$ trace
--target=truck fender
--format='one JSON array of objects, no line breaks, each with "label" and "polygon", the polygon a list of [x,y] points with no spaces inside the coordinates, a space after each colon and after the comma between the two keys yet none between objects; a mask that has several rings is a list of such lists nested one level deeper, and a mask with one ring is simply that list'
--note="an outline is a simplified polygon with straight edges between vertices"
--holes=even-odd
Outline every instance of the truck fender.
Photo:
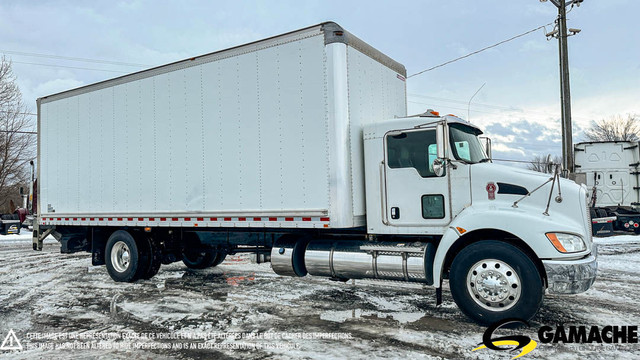
[{"label": "truck fender", "polygon": [[459,233],[455,229],[452,225],[446,231],[441,239],[437,248],[433,263],[433,275],[434,285],[437,289],[441,286],[442,280],[442,276],[445,259],[448,251],[451,247],[460,237]]},{"label": "truck fender", "polygon": [[[517,238],[526,247],[539,259],[550,258],[558,258],[560,254],[545,237],[543,229],[573,233],[580,233],[579,229],[573,226],[570,221],[565,221],[559,216],[553,221],[554,229],[549,229],[550,217],[542,215],[537,217],[531,216],[531,212],[525,212],[518,209],[510,209],[506,211],[502,209],[476,209],[472,206],[464,210],[450,225],[443,235],[437,249],[433,264],[434,285],[439,286],[443,275],[445,263],[448,251],[463,237],[470,235],[479,230],[497,230]],[[585,255],[592,251],[588,248],[583,253],[574,255]]]}]

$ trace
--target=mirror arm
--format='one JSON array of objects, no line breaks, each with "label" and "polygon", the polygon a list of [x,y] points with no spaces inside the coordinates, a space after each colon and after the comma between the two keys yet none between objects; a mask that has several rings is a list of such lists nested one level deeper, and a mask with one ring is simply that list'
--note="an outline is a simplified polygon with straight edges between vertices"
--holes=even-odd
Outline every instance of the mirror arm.
[{"label": "mirror arm", "polygon": [[448,159],[447,158],[446,163],[448,163],[454,171],[455,170],[457,169],[457,164],[456,166],[455,162],[459,162],[464,164],[465,163],[458,160],[454,160],[456,161]]}]

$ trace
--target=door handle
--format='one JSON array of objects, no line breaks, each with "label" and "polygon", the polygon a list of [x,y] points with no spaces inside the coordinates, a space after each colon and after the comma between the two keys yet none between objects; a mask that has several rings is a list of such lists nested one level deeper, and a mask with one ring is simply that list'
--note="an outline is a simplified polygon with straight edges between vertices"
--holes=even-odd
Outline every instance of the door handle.
[{"label": "door handle", "polygon": [[382,223],[385,225],[390,225],[387,217],[387,212],[386,208],[387,204],[386,197],[386,179],[384,165],[385,167],[384,161],[379,164],[380,175],[381,207],[381,211]]},{"label": "door handle", "polygon": [[398,207],[392,207],[391,210],[391,218],[394,219],[399,219],[400,217],[400,211]]}]

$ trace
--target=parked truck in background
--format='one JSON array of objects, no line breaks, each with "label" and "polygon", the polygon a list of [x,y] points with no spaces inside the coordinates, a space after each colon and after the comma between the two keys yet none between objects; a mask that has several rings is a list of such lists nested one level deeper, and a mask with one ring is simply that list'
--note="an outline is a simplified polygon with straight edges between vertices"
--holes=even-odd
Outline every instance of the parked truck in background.
[{"label": "parked truck in background", "polygon": [[17,206],[12,199],[10,199],[8,213],[0,213],[0,235],[20,234],[21,229],[24,227],[27,229],[33,225],[33,202],[34,190],[33,186],[36,184],[34,170],[34,165],[33,161],[30,161],[31,169],[31,181],[29,189],[25,191],[24,187],[19,187],[19,193],[22,200],[22,206]]},{"label": "parked truck in background", "polygon": [[[544,293],[573,294],[587,290],[595,280],[597,263],[591,236],[586,187],[564,179],[550,182],[546,175],[493,164],[479,139],[481,129],[452,115],[442,116],[433,111],[411,117],[406,115],[406,68],[330,21],[279,36],[131,74],[38,99],[38,214],[33,236],[33,249],[42,250],[42,240],[51,233],[60,241],[62,253],[90,251],[94,265],[104,265],[114,281],[130,282],[155,276],[161,265],[182,260],[189,268],[207,268],[221,263],[227,254],[250,252],[270,263],[275,273],[287,276],[321,276],[336,280],[368,278],[419,283],[435,286],[439,304],[444,280],[448,279],[453,298],[465,314],[483,324],[510,317],[529,319],[539,310]],[[548,201],[561,184],[562,195]]]},{"label": "parked truck in background", "polygon": [[611,141],[607,142],[583,142],[575,145],[574,152],[576,171],[592,193],[590,205],[593,224],[593,235],[611,235],[615,231],[622,231],[640,233],[640,151],[638,142],[622,141]]}]

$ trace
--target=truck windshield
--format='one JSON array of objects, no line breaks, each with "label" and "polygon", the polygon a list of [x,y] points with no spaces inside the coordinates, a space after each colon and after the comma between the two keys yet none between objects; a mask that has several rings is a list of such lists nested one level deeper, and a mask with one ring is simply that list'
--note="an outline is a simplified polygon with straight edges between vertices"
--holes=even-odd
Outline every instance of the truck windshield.
[{"label": "truck windshield", "polygon": [[481,134],[480,130],[474,128],[463,124],[455,123],[449,124],[450,141],[453,154],[456,159],[469,163],[476,163],[488,160],[484,150],[477,136],[477,135]]}]

